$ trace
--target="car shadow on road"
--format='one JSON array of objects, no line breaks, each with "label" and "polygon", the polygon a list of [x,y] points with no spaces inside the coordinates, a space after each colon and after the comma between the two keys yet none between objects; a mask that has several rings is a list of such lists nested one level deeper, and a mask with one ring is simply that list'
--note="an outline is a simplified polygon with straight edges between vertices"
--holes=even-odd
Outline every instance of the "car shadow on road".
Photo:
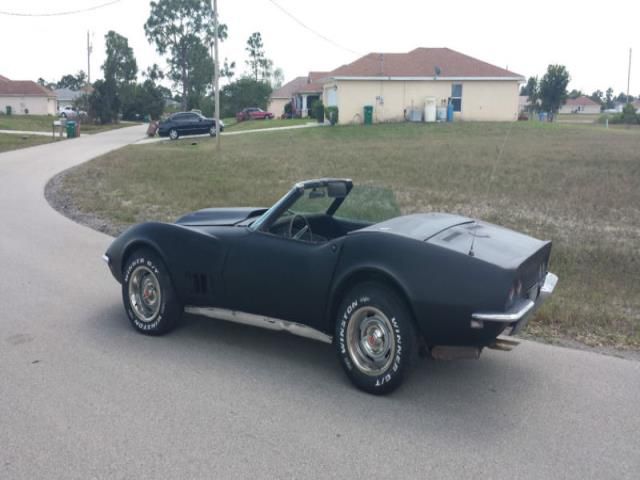
[{"label": "car shadow on road", "polygon": [[537,371],[531,358],[523,354],[487,351],[477,360],[443,362],[419,358],[402,386],[391,395],[378,397],[361,392],[354,388],[342,372],[333,346],[288,334],[189,315],[185,315],[177,329],[165,336],[152,338],[137,334],[130,326],[120,305],[102,313],[102,329],[117,337],[126,338],[125,347],[137,350],[142,344],[150,355],[149,362],[175,355],[176,361],[188,359],[189,367],[205,372],[211,369],[244,378],[262,392],[272,389],[276,398],[286,389],[287,400],[296,399],[307,404],[312,395],[314,403],[332,408],[337,404],[341,405],[341,413],[365,420],[373,412],[394,419],[394,423],[417,433],[427,428],[449,431],[455,438],[463,432],[467,440],[475,436],[486,443],[494,434],[497,438],[507,430],[520,428],[523,416],[521,406],[532,393],[544,387],[544,380]]}]

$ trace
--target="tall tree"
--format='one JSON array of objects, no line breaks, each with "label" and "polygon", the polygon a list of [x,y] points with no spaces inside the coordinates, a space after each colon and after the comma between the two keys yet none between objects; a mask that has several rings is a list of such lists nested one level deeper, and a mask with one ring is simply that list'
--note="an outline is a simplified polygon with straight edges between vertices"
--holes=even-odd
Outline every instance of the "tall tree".
[{"label": "tall tree", "polygon": [[589,97],[590,99],[602,105],[603,101],[603,92],[600,90],[595,90]]},{"label": "tall tree", "polygon": [[102,67],[104,73],[105,79],[112,79],[118,85],[129,83],[135,81],[137,74],[137,63],[134,56],[132,48],[129,46],[127,38],[112,30],[105,35],[106,53],[106,59]]},{"label": "tall tree", "polygon": [[221,98],[222,116],[233,116],[239,111],[247,107],[257,107],[266,108],[272,89],[268,82],[258,81],[250,77],[243,77],[236,81],[224,86],[221,90],[220,94]]},{"label": "tall tree", "polygon": [[227,26],[223,24],[218,24],[218,31],[214,32],[210,0],[159,0],[150,2],[151,11],[144,28],[148,40],[155,45],[157,52],[162,55],[169,54],[168,63],[170,76],[181,89],[182,93],[181,97],[183,109],[186,109],[190,91],[191,75],[193,71],[192,63],[195,57],[189,53],[197,42],[204,47],[211,44],[215,32],[219,39],[223,40],[227,38]]},{"label": "tall tree", "polygon": [[543,111],[549,112],[549,119],[553,121],[553,116],[566,101],[567,95],[567,88],[570,78],[570,76],[564,65],[549,65],[547,71],[540,82],[539,89],[539,96]]},{"label": "tall tree", "polygon": [[581,90],[573,89],[569,92],[568,97],[568,98],[575,99],[576,99],[584,95],[584,94]]},{"label": "tall tree", "polygon": [[86,85],[87,77],[83,70],[79,70],[77,74],[68,74],[61,77],[57,84],[55,88],[68,88],[72,90],[79,90]]},{"label": "tall tree", "polygon": [[225,78],[229,81],[232,81],[231,80],[235,74],[236,62],[232,61],[230,63],[226,57],[220,70],[220,76]]},{"label": "tall tree", "polygon": [[154,82],[156,82],[165,78],[165,74],[156,63],[146,69],[142,74],[142,76]]},{"label": "tall tree", "polygon": [[521,88],[520,95],[528,97],[528,111],[531,112],[537,110],[539,94],[538,76],[534,77],[532,75],[528,80],[526,85]]},{"label": "tall tree", "polygon": [[284,73],[282,68],[278,67],[273,71],[272,80],[272,85],[273,89],[277,89],[281,87],[284,83]]},{"label": "tall tree", "polygon": [[613,92],[614,92],[612,88],[610,86],[606,91],[605,93],[604,106],[605,109],[610,109],[614,108],[615,104],[614,103]]},{"label": "tall tree", "polygon": [[255,32],[248,38],[245,50],[248,52],[249,58],[246,62],[249,68],[251,76],[257,81],[261,80],[265,81],[269,81],[273,64],[271,60],[266,57],[263,41],[260,32]]}]

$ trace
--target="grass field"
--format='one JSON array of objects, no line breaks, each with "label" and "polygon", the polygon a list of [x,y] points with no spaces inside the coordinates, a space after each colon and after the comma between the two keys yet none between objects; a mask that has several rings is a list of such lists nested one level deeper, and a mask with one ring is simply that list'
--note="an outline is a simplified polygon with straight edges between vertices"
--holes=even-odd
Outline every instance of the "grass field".
[{"label": "grass field", "polygon": [[12,134],[0,134],[0,153],[3,152],[32,146],[51,142],[52,141],[51,137],[31,135],[27,136]]},{"label": "grass field", "polygon": [[[49,132],[52,130],[52,123],[59,118],[46,115],[0,115],[0,130],[34,131]],[[81,133],[97,133],[114,129],[131,126],[131,123],[124,123],[101,125],[95,125],[87,123],[81,125]]]},{"label": "grass field", "polygon": [[550,268],[562,279],[552,301],[546,304],[528,328],[529,333],[549,339],[567,337],[587,344],[640,348],[640,130],[609,130],[596,126],[563,125],[532,122],[507,123],[464,123],[424,125],[401,124],[295,130],[224,138],[222,152],[217,156],[211,139],[177,141],[126,147],[77,168],[64,178],[63,187],[80,210],[93,213],[119,226],[150,219],[171,221],[184,212],[208,206],[242,205],[269,206],[298,179],[326,176],[351,177],[358,183],[391,190],[402,213],[444,211],[477,217],[554,241]]},{"label": "grass field", "polygon": [[305,125],[306,124],[314,121],[313,119],[305,118],[297,118],[295,119],[284,119],[262,120],[253,120],[238,122],[234,119],[224,119],[225,131],[238,131],[258,129],[282,127],[287,126]]}]

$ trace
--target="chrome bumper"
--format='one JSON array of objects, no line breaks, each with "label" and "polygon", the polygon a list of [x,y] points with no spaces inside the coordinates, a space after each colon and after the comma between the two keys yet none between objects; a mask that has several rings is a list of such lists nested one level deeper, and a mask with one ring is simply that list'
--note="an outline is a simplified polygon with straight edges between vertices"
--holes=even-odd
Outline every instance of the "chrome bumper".
[{"label": "chrome bumper", "polygon": [[552,273],[547,273],[545,280],[540,290],[538,297],[534,300],[528,299],[523,299],[506,312],[487,312],[478,312],[472,314],[472,328],[482,328],[484,321],[506,323],[511,329],[508,335],[514,335],[523,329],[531,316],[553,292],[558,281],[558,277]]}]

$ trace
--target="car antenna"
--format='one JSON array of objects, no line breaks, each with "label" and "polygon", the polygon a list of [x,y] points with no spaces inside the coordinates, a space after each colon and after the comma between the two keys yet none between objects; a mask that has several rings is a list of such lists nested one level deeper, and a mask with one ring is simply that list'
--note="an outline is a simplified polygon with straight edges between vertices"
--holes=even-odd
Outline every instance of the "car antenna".
[{"label": "car antenna", "polygon": [[[513,120],[509,126],[507,130],[503,139],[502,145],[499,147],[495,161],[492,168],[490,177],[487,186],[487,190],[484,196],[488,198],[493,182],[495,171],[504,151],[505,146],[508,139],[510,135],[514,122]],[[473,225],[469,227],[471,230],[472,239],[468,255],[474,258],[475,254],[474,248],[476,236],[475,229],[477,228]]]}]

